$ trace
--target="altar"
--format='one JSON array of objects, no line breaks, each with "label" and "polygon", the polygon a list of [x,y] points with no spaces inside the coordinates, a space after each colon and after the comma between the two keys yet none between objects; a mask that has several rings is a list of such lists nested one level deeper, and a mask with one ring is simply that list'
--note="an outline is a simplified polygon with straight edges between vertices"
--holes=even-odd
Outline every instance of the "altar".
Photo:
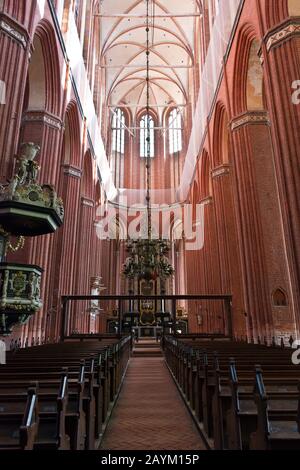
[{"label": "altar", "polygon": [[162,327],[158,326],[138,326],[133,328],[133,331],[136,337],[141,338],[157,338],[157,336],[161,335],[162,331]]}]

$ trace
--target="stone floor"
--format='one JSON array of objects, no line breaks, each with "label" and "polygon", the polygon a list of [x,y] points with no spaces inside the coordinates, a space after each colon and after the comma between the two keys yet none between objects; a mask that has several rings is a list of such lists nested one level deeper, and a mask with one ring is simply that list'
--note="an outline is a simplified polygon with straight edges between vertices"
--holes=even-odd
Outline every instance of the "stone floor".
[{"label": "stone floor", "polygon": [[159,347],[150,342],[142,342],[137,345],[130,362],[121,392],[105,434],[102,444],[101,449],[114,450],[204,450],[205,447],[196,427],[185,406],[167,368],[163,357],[159,352]]}]

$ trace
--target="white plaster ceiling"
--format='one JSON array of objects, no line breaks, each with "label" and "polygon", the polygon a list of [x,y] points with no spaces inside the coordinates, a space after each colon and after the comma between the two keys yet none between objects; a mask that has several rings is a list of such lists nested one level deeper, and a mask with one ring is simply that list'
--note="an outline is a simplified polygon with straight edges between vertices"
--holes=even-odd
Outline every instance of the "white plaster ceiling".
[{"label": "white plaster ceiling", "polygon": [[[105,72],[107,106],[127,105],[131,110],[133,116],[146,106],[146,0],[101,0],[100,15],[104,15],[100,20],[101,40],[101,65]],[[178,15],[195,15],[201,12],[201,0],[150,0],[150,15],[154,14],[154,22],[151,15],[150,48],[150,107],[157,107],[158,114],[162,114],[163,106],[174,105],[182,105],[188,103],[191,90],[189,90],[189,67],[193,67],[196,16],[174,16]],[[127,15],[123,17],[107,17],[106,15]]]}]

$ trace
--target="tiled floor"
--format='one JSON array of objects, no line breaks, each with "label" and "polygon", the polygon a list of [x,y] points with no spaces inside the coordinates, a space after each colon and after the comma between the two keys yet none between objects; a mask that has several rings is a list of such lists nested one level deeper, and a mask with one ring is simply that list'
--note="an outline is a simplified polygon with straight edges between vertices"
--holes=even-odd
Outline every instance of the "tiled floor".
[{"label": "tiled floor", "polygon": [[182,400],[166,366],[163,357],[153,356],[154,352],[152,348],[152,356],[142,357],[138,356],[131,359],[120,396],[113,413],[102,443],[101,449],[112,450],[201,450],[205,448],[200,436]]}]

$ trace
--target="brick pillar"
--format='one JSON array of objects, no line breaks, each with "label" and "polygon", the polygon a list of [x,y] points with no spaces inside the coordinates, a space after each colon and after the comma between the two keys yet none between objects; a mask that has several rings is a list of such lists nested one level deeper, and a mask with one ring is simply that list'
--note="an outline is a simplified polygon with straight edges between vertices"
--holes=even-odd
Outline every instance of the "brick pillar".
[{"label": "brick pillar", "polygon": [[[209,196],[199,202],[205,205],[204,212],[204,245],[203,249],[195,251],[189,251],[187,240],[185,252],[185,257],[187,269],[186,272],[186,292],[189,294],[219,294],[221,291],[221,286],[220,265],[216,223],[215,206],[213,198]],[[200,302],[189,302],[188,308],[188,312],[190,316],[189,320],[191,331],[197,332],[206,330],[215,331],[224,329],[220,321],[222,306],[219,302],[213,302],[205,301],[201,302],[202,308],[202,314],[205,309],[205,315],[203,315],[203,325],[199,327],[196,316],[200,308]]]},{"label": "brick pillar", "polygon": [[51,335],[58,339],[60,328],[60,296],[75,293],[75,271],[77,255],[77,240],[80,235],[78,231],[79,197],[80,188],[81,170],[75,166],[69,165],[62,165],[61,171],[60,192],[64,202],[65,210],[65,215],[64,224],[58,235],[57,245],[55,259],[55,281],[54,288],[55,298],[52,300],[55,305],[57,313],[55,321],[52,322],[52,328]]},{"label": "brick pillar", "polygon": [[[80,214],[78,224],[76,256],[77,264],[75,272],[76,278],[76,283],[75,294],[90,295],[90,286],[91,268],[92,260],[95,255],[92,246],[92,234],[94,210],[94,201],[86,197],[81,197]],[[82,308],[86,309],[90,306],[88,302],[77,302],[74,306],[74,311],[77,313],[76,318],[82,314]],[[89,314],[87,311],[84,315],[86,324],[88,324]],[[72,319],[75,327],[76,319]],[[81,333],[88,332],[86,331],[81,331]]]},{"label": "brick pillar", "polygon": [[[58,191],[58,175],[60,160],[60,154],[63,126],[62,122],[59,117],[50,114],[43,110],[28,112],[23,116],[20,137],[20,142],[34,142],[40,145],[41,149],[38,159],[41,169],[39,175],[39,181],[43,183],[52,184]],[[42,286],[43,309],[34,316],[30,321],[30,326],[29,330],[35,339],[45,334],[47,315],[52,308],[52,297],[53,293],[52,289],[53,279],[51,273],[54,268],[53,261],[53,250],[55,246],[55,235],[52,234],[25,241],[27,249],[17,254],[19,260],[25,256],[27,262],[41,266],[44,270]],[[48,170],[51,164],[51,171]]]},{"label": "brick pillar", "polygon": [[[271,337],[273,333],[273,323],[270,304],[263,232],[261,214],[259,203],[259,196],[256,185],[255,172],[255,163],[258,141],[263,146],[267,143],[264,137],[265,127],[269,125],[267,113],[263,112],[249,112],[233,119],[231,125],[235,172],[235,195],[236,199],[238,231],[243,278],[243,286],[245,297],[245,304],[248,323],[248,337],[266,336]],[[260,152],[268,152],[270,148],[260,148]]]},{"label": "brick pillar", "polygon": [[300,105],[293,101],[292,95],[294,91],[291,84],[300,79],[300,18],[290,18],[266,33],[262,46],[261,55],[266,78],[266,98],[272,124],[271,130],[274,149],[275,168],[279,194],[284,231],[286,250],[288,259],[291,288],[293,295],[291,301],[297,314],[295,320],[299,337],[300,335],[300,295],[299,291],[300,279],[300,214],[299,191],[300,183],[299,160],[300,138]]},{"label": "brick pillar", "polygon": [[19,133],[23,103],[29,59],[30,41],[27,30],[15,20],[4,13],[0,13],[0,80],[4,83],[5,93],[5,104],[0,103],[0,146],[1,150],[0,173],[0,180],[3,181],[11,175],[13,157],[17,150],[19,139]]},{"label": "brick pillar", "polygon": [[245,318],[243,314],[245,310],[243,296],[243,288],[241,278],[241,272],[236,225],[236,219],[234,214],[232,185],[233,177],[231,165],[227,164],[223,164],[214,168],[212,172],[213,189],[216,211],[217,230],[220,262],[221,286],[221,293],[226,294],[232,294],[233,298],[233,307],[232,311],[234,331],[237,336],[245,335],[246,331]]},{"label": "brick pillar", "polygon": [[[41,149],[38,158],[41,168],[39,175],[39,180],[53,185],[57,184],[60,167],[60,154],[63,125],[62,121],[59,116],[56,116],[44,110],[27,111],[22,118],[22,122],[20,140],[22,142],[32,141],[40,145]],[[49,167],[51,164],[51,171],[49,171]]]},{"label": "brick pillar", "polygon": [[[220,254],[219,255],[218,236],[216,213],[216,201],[212,196],[208,196],[200,202],[205,205],[205,222],[204,227],[205,233],[203,269],[204,273],[204,285],[200,287],[201,291],[210,294],[217,294],[221,292]],[[211,332],[224,331],[223,319],[224,315],[222,302],[217,301],[211,302],[206,300],[202,305],[203,321],[203,325],[207,324]],[[201,265],[199,267],[201,270]]]}]

